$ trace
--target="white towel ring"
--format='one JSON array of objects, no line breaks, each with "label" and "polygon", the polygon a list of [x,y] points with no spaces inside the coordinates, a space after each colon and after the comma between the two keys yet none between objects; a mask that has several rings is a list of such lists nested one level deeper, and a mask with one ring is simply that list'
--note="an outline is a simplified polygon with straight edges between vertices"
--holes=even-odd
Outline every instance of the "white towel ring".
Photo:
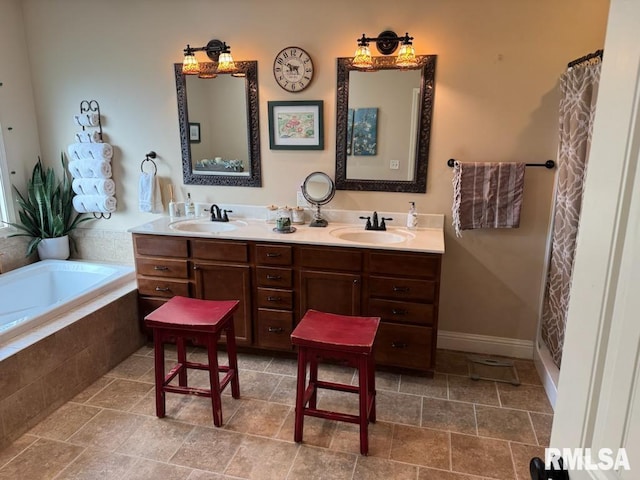
[{"label": "white towel ring", "polygon": [[157,174],[157,166],[155,162],[151,159],[156,159],[157,155],[155,151],[150,151],[147,155],[146,153],[145,159],[141,162],[141,166],[140,167],[142,172],[144,173],[144,166],[145,162],[149,162],[153,165],[154,171],[154,175]]}]

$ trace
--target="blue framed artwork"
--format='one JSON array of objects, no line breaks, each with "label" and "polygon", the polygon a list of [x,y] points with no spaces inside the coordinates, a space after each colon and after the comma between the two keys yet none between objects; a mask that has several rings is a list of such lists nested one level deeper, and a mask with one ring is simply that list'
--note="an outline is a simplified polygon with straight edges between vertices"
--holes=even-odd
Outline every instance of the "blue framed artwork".
[{"label": "blue framed artwork", "polygon": [[377,154],[377,124],[378,108],[359,108],[354,110],[353,119],[351,150],[351,154],[355,156],[372,156]]},{"label": "blue framed artwork", "polygon": [[352,155],[353,128],[354,114],[355,110],[349,107],[347,115],[347,134],[346,151],[346,155]]}]

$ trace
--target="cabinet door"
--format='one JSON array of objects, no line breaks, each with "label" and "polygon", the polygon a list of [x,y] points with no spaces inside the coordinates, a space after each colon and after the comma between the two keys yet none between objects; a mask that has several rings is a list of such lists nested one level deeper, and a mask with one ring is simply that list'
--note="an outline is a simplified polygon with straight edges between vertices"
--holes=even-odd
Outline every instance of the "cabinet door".
[{"label": "cabinet door", "polygon": [[302,270],[300,274],[300,319],[310,309],[331,313],[347,315],[359,315],[361,310],[361,276],[356,274]]},{"label": "cabinet door", "polygon": [[236,300],[240,302],[238,310],[234,313],[234,322],[237,345],[251,345],[251,267],[247,265],[228,265],[200,262],[194,264],[196,298],[211,300]]}]

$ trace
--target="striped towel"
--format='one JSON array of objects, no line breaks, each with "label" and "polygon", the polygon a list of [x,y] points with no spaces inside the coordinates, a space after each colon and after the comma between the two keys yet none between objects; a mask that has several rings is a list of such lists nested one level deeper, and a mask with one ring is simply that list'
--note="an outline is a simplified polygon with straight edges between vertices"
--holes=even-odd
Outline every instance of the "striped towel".
[{"label": "striped towel", "polygon": [[483,228],[517,228],[519,224],[523,195],[525,163],[495,162],[471,162],[463,163],[456,161],[454,165],[454,176],[453,180],[454,196],[452,211],[453,217],[453,224],[457,236],[461,238],[461,230]]}]

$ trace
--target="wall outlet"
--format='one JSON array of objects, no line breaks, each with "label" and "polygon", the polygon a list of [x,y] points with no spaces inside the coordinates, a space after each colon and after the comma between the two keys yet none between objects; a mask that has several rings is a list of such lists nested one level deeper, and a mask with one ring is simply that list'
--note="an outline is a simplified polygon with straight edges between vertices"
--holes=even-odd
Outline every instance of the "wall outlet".
[{"label": "wall outlet", "polygon": [[310,205],[306,200],[304,197],[304,196],[301,191],[297,191],[297,205],[295,206],[302,207],[310,207]]},{"label": "wall outlet", "polygon": [[394,170],[398,170],[400,166],[400,161],[398,160],[391,160],[390,162],[390,166],[389,168]]}]

